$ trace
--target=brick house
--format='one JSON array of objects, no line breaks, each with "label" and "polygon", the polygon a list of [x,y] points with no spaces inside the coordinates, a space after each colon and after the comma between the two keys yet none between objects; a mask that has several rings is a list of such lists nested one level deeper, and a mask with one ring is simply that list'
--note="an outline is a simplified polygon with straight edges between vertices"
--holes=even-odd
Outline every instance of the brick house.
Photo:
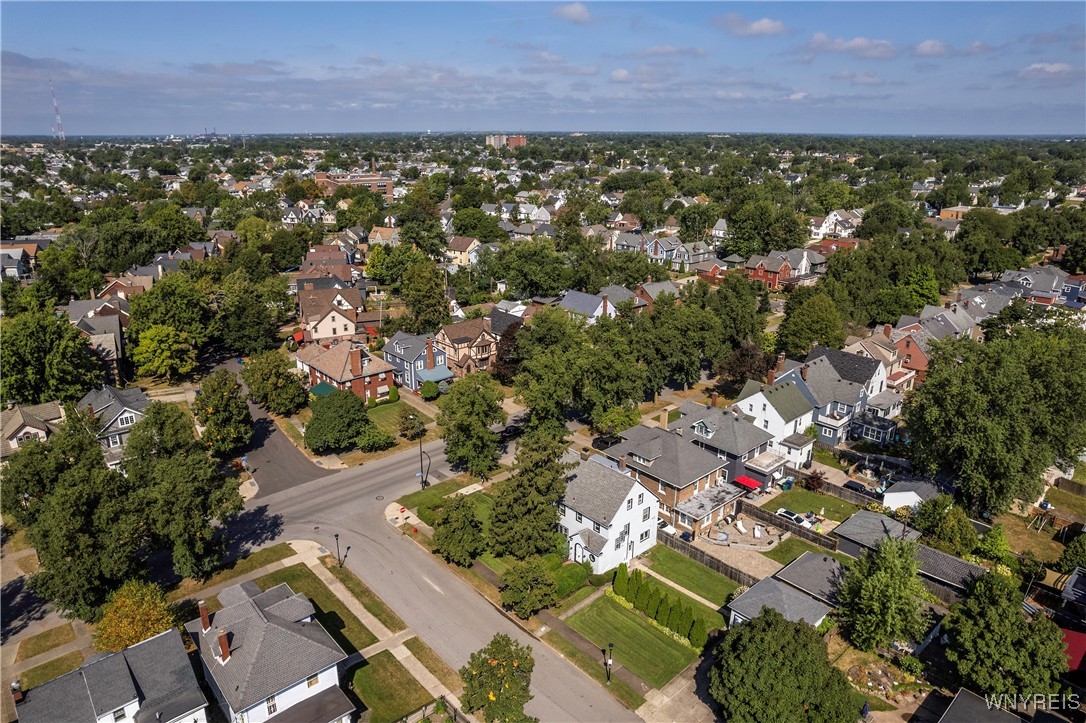
[{"label": "brick house", "polygon": [[792,267],[788,259],[772,258],[761,256],[753,256],[745,264],[745,272],[748,279],[763,282],[768,289],[777,290],[781,287],[782,281],[790,277],[792,272]]},{"label": "brick house", "polygon": [[310,344],[298,351],[297,366],[307,374],[311,388],[323,382],[342,390],[349,390],[365,400],[387,398],[394,383],[394,368],[384,360],[373,358],[362,345],[341,342],[325,347],[318,344]]}]

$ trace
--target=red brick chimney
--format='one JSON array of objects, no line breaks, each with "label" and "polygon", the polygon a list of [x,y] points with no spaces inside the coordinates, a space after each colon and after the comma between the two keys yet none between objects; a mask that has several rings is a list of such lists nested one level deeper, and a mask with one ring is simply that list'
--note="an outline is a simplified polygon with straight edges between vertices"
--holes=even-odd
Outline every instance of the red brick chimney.
[{"label": "red brick chimney", "polygon": [[627,472],[627,463],[625,457],[621,457],[618,462],[619,467],[619,471],[623,472]]},{"label": "red brick chimney", "polygon": [[356,377],[361,376],[362,372],[362,348],[355,348],[350,350],[349,355],[350,364],[352,376]]},{"label": "red brick chimney", "polygon": [[766,385],[770,386],[774,385],[776,376],[776,368],[771,368],[767,374],[767,380]]},{"label": "red brick chimney", "polygon": [[202,632],[207,632],[210,628],[210,622],[209,611],[205,601],[200,599],[198,602],[201,625]]},{"label": "red brick chimney", "polygon": [[800,370],[800,375],[802,380],[806,381],[808,376],[808,365],[803,365]]},{"label": "red brick chimney", "polygon": [[653,277],[650,275],[648,275],[646,283],[652,284],[653,282]]},{"label": "red brick chimney", "polygon": [[426,349],[426,369],[433,369],[435,366],[435,359],[433,347],[433,338],[427,338]]},{"label": "red brick chimney", "polygon": [[608,302],[608,294],[602,294],[602,316],[607,316]]},{"label": "red brick chimney", "polygon": [[892,336],[892,326],[889,324],[885,324],[883,328],[883,335],[889,340]]},{"label": "red brick chimney", "polygon": [[220,662],[224,664],[230,658],[230,651],[227,634],[221,627],[218,631],[218,643],[220,650]]},{"label": "red brick chimney", "polygon": [[710,396],[710,407],[717,407],[719,396],[717,392],[712,392]]}]

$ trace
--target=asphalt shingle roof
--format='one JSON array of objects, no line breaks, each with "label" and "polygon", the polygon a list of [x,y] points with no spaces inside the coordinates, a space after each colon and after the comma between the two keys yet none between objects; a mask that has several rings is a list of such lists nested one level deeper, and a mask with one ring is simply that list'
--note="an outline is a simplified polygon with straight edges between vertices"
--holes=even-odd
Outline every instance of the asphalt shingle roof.
[{"label": "asphalt shingle roof", "polygon": [[[681,434],[657,427],[640,425],[622,433],[625,441],[609,448],[603,454],[615,460],[625,459],[628,466],[677,488],[685,487],[725,465],[725,461],[710,452],[690,443]],[[648,462],[638,462],[633,455],[643,458]]]},{"label": "asphalt shingle roof", "polygon": [[860,510],[832,530],[833,534],[853,541],[871,549],[875,548],[881,540],[888,536],[900,538],[904,527],[906,539],[915,540],[919,538],[921,533],[887,516],[865,510]]},{"label": "asphalt shingle roof", "polygon": [[981,576],[986,572],[983,568],[951,555],[925,545],[919,545],[917,552],[918,567],[922,575],[943,582],[961,590],[965,590],[969,583],[976,578]]},{"label": "asphalt shingle roof", "polygon": [[816,624],[832,610],[829,606],[779,580],[772,578],[765,578],[754,585],[747,591],[728,604],[728,608],[749,619],[755,618],[765,606],[776,610],[786,619],[793,622],[804,621],[812,625]]},{"label": "asphalt shingle roof", "polygon": [[566,292],[558,305],[567,310],[573,312],[587,316],[592,316],[602,303],[601,297],[574,290],[571,290]]},{"label": "asphalt shingle roof", "polygon": [[761,391],[769,404],[773,407],[785,422],[790,422],[813,410],[813,406],[798,388],[794,381],[788,381],[770,386],[763,385],[753,380],[748,380],[741,392],[737,401],[741,401]]},{"label": "asphalt shingle roof", "polygon": [[837,372],[841,379],[859,384],[865,384],[870,381],[880,366],[880,362],[874,359],[822,346],[817,344],[808,355],[807,362],[809,363],[821,357],[825,357]]},{"label": "asphalt shingle roof", "polygon": [[[730,409],[724,409],[709,407],[692,402],[686,402],[681,408],[682,417],[669,425],[670,430],[685,429],[684,438],[688,439],[692,446],[699,450],[698,444],[706,444],[735,456],[741,456],[769,442],[773,437],[767,431],[758,428],[745,418],[736,414]],[[709,433],[707,437],[697,434],[694,430],[700,421]]]},{"label": "asphalt shingle roof", "polygon": [[564,500],[566,506],[596,522],[609,527],[638,482],[631,477],[608,466],[591,460],[581,462],[569,473]]},{"label": "asphalt shingle roof", "polygon": [[806,552],[773,576],[778,579],[832,606],[837,607],[837,589],[843,575],[844,567],[841,562],[827,554]]}]

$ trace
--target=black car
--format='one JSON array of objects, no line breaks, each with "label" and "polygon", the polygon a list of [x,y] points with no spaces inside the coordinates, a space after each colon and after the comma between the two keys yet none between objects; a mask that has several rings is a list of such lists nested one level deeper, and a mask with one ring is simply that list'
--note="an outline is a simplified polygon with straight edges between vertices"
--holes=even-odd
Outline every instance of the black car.
[{"label": "black car", "polygon": [[853,480],[850,480],[844,483],[843,488],[872,498],[877,499],[879,495],[861,483]]}]

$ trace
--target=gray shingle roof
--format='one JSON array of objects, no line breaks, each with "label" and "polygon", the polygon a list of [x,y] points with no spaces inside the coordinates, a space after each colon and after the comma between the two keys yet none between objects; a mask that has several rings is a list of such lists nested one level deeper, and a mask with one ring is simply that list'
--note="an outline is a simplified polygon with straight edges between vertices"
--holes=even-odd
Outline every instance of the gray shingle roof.
[{"label": "gray shingle roof", "polygon": [[837,607],[837,590],[845,569],[841,562],[826,554],[806,552],[773,576],[833,607]]},{"label": "gray shingle roof", "polygon": [[[603,453],[614,460],[624,459],[630,467],[677,488],[685,487],[725,465],[725,461],[713,454],[692,444],[677,432],[641,425],[621,433],[625,441],[610,448]],[[648,463],[636,461],[633,454],[646,459]]]},{"label": "gray shingle roof", "polygon": [[938,488],[932,483],[923,481],[899,481],[890,486],[886,491],[887,494],[901,492],[901,493],[914,492],[923,500],[928,500],[938,496],[939,492]]},{"label": "gray shingle roof", "polygon": [[870,381],[879,368],[880,364],[877,360],[822,346],[817,344],[808,355],[807,362],[809,363],[821,357],[825,357],[837,372],[841,379],[859,384],[865,384]]},{"label": "gray shingle roof", "polygon": [[660,295],[666,293],[671,294],[677,298],[679,295],[679,289],[669,280],[642,284],[641,286],[647,295],[654,300]]},{"label": "gray shingle roof", "polygon": [[188,712],[204,707],[207,703],[190,664],[179,631],[172,629],[119,652],[96,657],[79,669],[27,691],[26,699],[17,706],[18,719],[24,723],[52,723],[59,720],[93,723],[96,719],[138,699],[140,709],[134,718],[139,723],[157,720],[160,712],[162,721],[172,720]]},{"label": "gray shingle roof", "polygon": [[834,401],[850,405],[854,405],[858,403],[864,391],[864,384],[843,379],[826,357],[820,357],[806,364],[808,372],[805,383],[808,389],[821,408]]},{"label": "gray shingle roof", "polygon": [[[300,681],[345,659],[346,655],[318,621],[303,622],[304,617],[313,612],[312,604],[302,595],[295,595],[285,583],[254,597],[243,600],[212,614],[210,628],[204,633],[199,618],[185,624],[218,686],[235,712],[240,712]],[[226,630],[231,654],[224,665],[218,662],[218,629]],[[238,593],[231,590],[227,599],[237,599]]]},{"label": "gray shingle roof", "polygon": [[503,336],[509,329],[515,325],[523,325],[523,319],[494,307],[490,312],[489,318],[492,332],[499,337]]},{"label": "gray shingle roof", "polygon": [[81,399],[77,406],[81,409],[90,408],[96,417],[110,423],[125,409],[141,412],[152,403],[141,388],[120,389],[106,385],[100,389],[89,392]]},{"label": "gray shingle roof", "polygon": [[[851,540],[873,550],[883,538],[890,536],[901,538],[903,527],[902,523],[884,515],[864,510],[860,510],[832,530],[832,534]],[[904,525],[905,537],[910,540],[915,540],[919,538],[921,533]]]},{"label": "gray shingle roof", "polygon": [[948,708],[939,719],[937,723],[977,723],[981,721],[988,723],[1021,723],[1021,718],[1011,713],[997,708],[993,710],[983,698],[962,687],[958,692]]},{"label": "gray shingle roof", "polygon": [[563,503],[569,508],[601,524],[609,527],[634,487],[638,484],[633,478],[603,464],[590,460],[582,462],[570,472]]},{"label": "gray shingle roof", "polygon": [[[701,444],[706,444],[735,456],[741,456],[770,441],[773,436],[766,431],[758,428],[745,418],[737,415],[729,409],[714,408],[688,401],[681,407],[682,417],[668,426],[673,430],[683,428],[685,437],[696,448]],[[709,434],[708,438],[694,431],[700,421]]]},{"label": "gray shingle roof", "polygon": [[753,585],[750,589],[728,604],[728,608],[749,619],[754,619],[764,607],[775,609],[786,619],[793,622],[804,621],[812,625],[816,624],[832,610],[829,606],[779,580],[772,578],[766,578]]},{"label": "gray shingle roof", "polygon": [[601,297],[574,290],[571,290],[566,292],[558,305],[567,310],[573,312],[587,316],[591,316],[600,306],[602,302]]},{"label": "gray shingle roof", "polygon": [[960,590],[964,590],[973,579],[981,576],[986,572],[983,568],[951,555],[925,545],[918,545],[917,558],[919,570],[922,575],[947,584]]},{"label": "gray shingle roof", "polygon": [[813,406],[798,388],[794,381],[788,381],[770,386],[763,385],[753,380],[748,380],[741,392],[737,401],[741,401],[761,391],[770,405],[774,408],[784,421],[790,422],[813,410]]},{"label": "gray shingle roof", "polygon": [[[427,339],[434,339],[434,334],[413,335],[399,330],[382,349],[386,354],[390,353],[408,361],[413,361],[426,352]],[[402,343],[403,350],[398,349]]]}]

